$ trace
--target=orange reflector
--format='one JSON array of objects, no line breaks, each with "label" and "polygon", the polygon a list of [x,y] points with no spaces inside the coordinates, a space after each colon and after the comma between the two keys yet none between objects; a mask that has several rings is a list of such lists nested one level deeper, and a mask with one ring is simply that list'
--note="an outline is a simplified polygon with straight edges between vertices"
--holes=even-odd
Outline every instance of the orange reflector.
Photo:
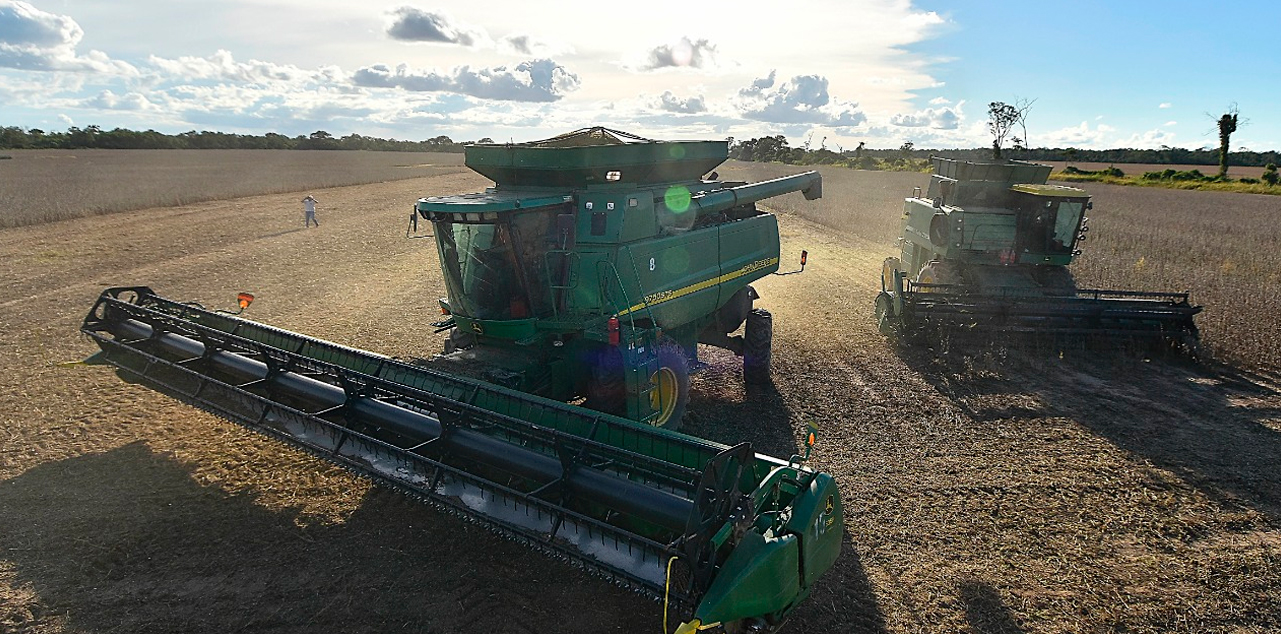
[{"label": "orange reflector", "polygon": [[254,299],[254,295],[246,292],[242,292],[238,294],[238,302],[239,306],[242,310],[248,307],[252,303]]},{"label": "orange reflector", "polygon": [[803,250],[801,254],[800,262],[802,266],[805,266],[807,261],[807,251]]},{"label": "orange reflector", "polygon": [[811,432],[807,438],[807,446],[813,446],[816,442],[816,435]]}]

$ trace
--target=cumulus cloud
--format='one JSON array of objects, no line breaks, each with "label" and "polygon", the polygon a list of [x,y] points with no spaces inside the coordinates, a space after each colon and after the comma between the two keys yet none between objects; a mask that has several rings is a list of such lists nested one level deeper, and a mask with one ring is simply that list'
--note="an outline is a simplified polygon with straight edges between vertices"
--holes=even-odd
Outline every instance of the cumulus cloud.
[{"label": "cumulus cloud", "polygon": [[1103,148],[1108,146],[1110,134],[1117,130],[1106,124],[1098,124],[1092,130],[1088,122],[1082,122],[1081,124],[1039,135],[1038,138],[1044,139],[1043,143],[1037,143],[1046,147],[1074,147]]},{"label": "cumulus cloud", "polygon": [[639,70],[655,70],[665,68],[676,68],[685,67],[705,69],[716,67],[716,46],[706,39],[692,41],[687,37],[682,37],[680,41],[672,44],[666,44],[655,47],[647,53],[645,61],[639,66]]},{"label": "cumulus cloud", "polygon": [[153,55],[149,59],[150,64],[165,73],[182,79],[207,79],[254,84],[274,82],[286,82],[307,78],[313,74],[296,67],[254,60],[246,62],[236,62],[231,53],[225,50],[220,50],[207,57],[186,56],[175,59],[161,58]]},{"label": "cumulus cloud", "polygon": [[112,60],[105,54],[98,51],[90,51],[82,55],[77,53],[76,48],[84,35],[83,29],[71,17],[44,12],[25,2],[14,0],[0,0],[0,66],[24,70],[51,71],[84,71],[128,75],[136,75],[136,69],[126,63]]},{"label": "cumulus cloud", "polygon": [[1175,135],[1173,132],[1159,129],[1148,130],[1148,131],[1132,135],[1126,139],[1120,141],[1118,145],[1121,147],[1145,149],[1153,149],[1158,148],[1163,145],[1173,145],[1175,141]]},{"label": "cumulus cloud", "polygon": [[465,66],[458,67],[449,72],[441,72],[434,70],[415,70],[402,63],[394,69],[382,64],[361,68],[353,74],[352,81],[356,86],[390,88],[395,87],[418,92],[453,92],[483,99],[534,102],[549,102],[559,100],[568,93],[578,89],[581,83],[578,76],[550,59],[539,59],[522,63],[510,69],[506,66],[476,69]]},{"label": "cumulus cloud", "polygon": [[843,103],[832,100],[828,91],[829,82],[825,77],[814,75],[795,76],[775,87],[776,73],[772,71],[767,77],[755,80],[750,86],[739,91],[736,103],[744,118],[764,122],[786,124],[812,124],[845,127],[858,126],[866,121],[866,115],[858,109],[857,103]]},{"label": "cumulus cloud", "polygon": [[390,22],[386,30],[387,35],[394,39],[409,42],[429,42],[455,44],[465,46],[476,46],[486,43],[489,38],[482,29],[455,22],[449,15],[443,12],[426,11],[410,6],[401,6],[389,12]]},{"label": "cumulus cloud", "polygon": [[940,96],[941,97],[936,97],[930,100],[929,104],[938,106],[939,105],[947,105],[951,104],[951,100]]},{"label": "cumulus cloud", "polygon": [[1160,104],[1159,104],[1158,108],[1163,109],[1167,109],[1172,108],[1172,103],[1168,102],[1164,102]]},{"label": "cumulus cloud", "polygon": [[129,92],[123,95],[116,95],[110,90],[104,90],[97,95],[84,100],[80,103],[81,107],[107,110],[138,111],[155,110],[156,106],[142,94],[135,92]]},{"label": "cumulus cloud", "polygon": [[693,114],[705,112],[707,109],[704,97],[700,95],[684,98],[678,97],[670,91],[666,91],[650,103],[651,107],[666,112],[682,114]]},{"label": "cumulus cloud", "polygon": [[895,126],[916,128],[923,127],[941,130],[954,130],[959,128],[961,122],[960,103],[956,107],[948,108],[928,108],[914,113],[898,114],[891,117],[890,123]]},{"label": "cumulus cloud", "polygon": [[574,53],[573,47],[564,44],[548,42],[529,35],[518,35],[514,34],[501,37],[497,44],[498,51],[514,54],[539,57],[547,57]]}]

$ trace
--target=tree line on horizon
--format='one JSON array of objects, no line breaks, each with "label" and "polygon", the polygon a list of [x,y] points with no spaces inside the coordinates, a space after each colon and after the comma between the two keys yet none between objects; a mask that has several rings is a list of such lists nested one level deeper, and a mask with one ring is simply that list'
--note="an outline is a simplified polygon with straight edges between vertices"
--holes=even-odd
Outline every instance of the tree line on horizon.
[{"label": "tree line on horizon", "polygon": [[[825,142],[820,148],[790,147],[785,136],[777,135],[731,142],[730,158],[747,161],[846,166],[867,169],[913,168],[918,165],[928,170],[928,157],[943,156],[959,160],[992,161],[992,147],[918,149],[911,141],[892,149],[868,149],[862,142],[855,149],[827,148]],[[1220,163],[1219,149],[1215,148],[1188,149],[1164,146],[1154,149],[1123,148],[1100,150],[1077,148],[1006,148],[1003,157],[1017,160],[1104,163],[1194,165],[1216,166]],[[1258,152],[1243,150],[1229,153],[1232,165],[1261,167],[1271,164],[1281,164],[1281,151]]]},{"label": "tree line on horizon", "polygon": [[[165,134],[154,130],[138,131],[121,128],[105,130],[93,124],[84,128],[72,127],[62,132],[12,126],[0,127],[0,149],[12,150],[19,149],[262,149],[285,150],[354,150],[420,152],[459,152],[471,141],[457,142],[443,135],[419,141],[388,139],[352,134],[338,138],[323,130],[293,137],[274,133],[259,135],[227,133],[211,131],[190,131],[177,134]],[[484,138],[476,142],[493,143],[492,139]]]},{"label": "tree line on horizon", "polygon": [[[256,135],[193,130],[177,134],[165,134],[154,130],[138,131],[121,128],[107,130],[91,125],[84,128],[71,127],[64,131],[52,131],[14,126],[0,127],[0,149],[265,149],[288,150],[348,150],[426,152],[460,152],[472,141],[455,141],[445,134],[419,141],[387,139],[356,134],[336,137],[323,130],[292,137],[275,133]],[[785,136],[777,135],[737,141],[731,138],[730,157],[740,160],[802,164],[828,164],[871,169],[914,169],[935,154],[963,160],[990,160],[992,151],[990,147],[918,149],[909,141],[897,148],[881,149],[867,148],[862,142],[855,149],[829,148],[823,142],[818,149],[811,149],[809,140],[800,147],[791,147]],[[1163,145],[1156,149],[1121,148],[1101,150],[1077,148],[1031,148],[1017,147],[1004,151],[1012,158],[1026,160],[1109,163],[1140,163],[1182,165],[1216,165],[1220,162],[1219,150],[1212,148],[1188,149]],[[1244,150],[1229,153],[1232,165],[1261,166],[1281,163],[1281,151],[1259,152]],[[493,143],[491,138],[482,138],[475,143]]]}]

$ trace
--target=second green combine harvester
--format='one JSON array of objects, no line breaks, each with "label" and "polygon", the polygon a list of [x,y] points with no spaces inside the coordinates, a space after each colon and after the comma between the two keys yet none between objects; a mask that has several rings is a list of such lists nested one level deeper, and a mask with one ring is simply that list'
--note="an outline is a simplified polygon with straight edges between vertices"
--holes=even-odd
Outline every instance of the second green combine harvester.
[{"label": "second green combine harvester", "polygon": [[[433,221],[449,298],[445,302],[454,353],[426,366],[346,347],[159,296],[146,287],[117,287],[103,292],[81,327],[102,349],[97,357],[128,378],[322,457],[382,484],[484,524],[539,551],[553,554],[664,602],[664,613],[682,617],[678,630],[767,631],[783,622],[840,554],[843,527],[840,497],[832,476],[754,452],[747,442],[731,447],[660,428],[677,422],[695,345],[705,341],[744,353],[748,380],[768,378],[768,325],[753,330],[751,281],[778,269],[778,235],[774,217],[755,208],[754,201],[796,190],[817,197],[821,183],[814,173],[745,186],[700,177],[726,158],[726,142],[652,142],[601,129],[591,129],[539,144],[469,146],[466,163],[497,182],[485,193],[420,200],[414,210]],[[584,393],[591,404],[626,416],[616,416],[563,402]],[[747,320],[746,343],[730,334]]]},{"label": "second green combine harvester", "polygon": [[882,273],[882,291],[876,299],[875,312],[881,331],[908,340],[971,334],[985,341],[1013,332],[1080,342],[1099,337],[1151,341],[1162,347],[1195,351],[1199,335],[1193,318],[1202,308],[1190,304],[1188,293],[1078,289],[1068,268],[1089,231],[1085,212],[1093,207],[1088,194],[1077,188],[1047,184],[1051,166],[1018,161],[970,162],[934,157],[935,172],[925,195],[918,190],[905,201],[900,242],[901,256],[886,259]]}]

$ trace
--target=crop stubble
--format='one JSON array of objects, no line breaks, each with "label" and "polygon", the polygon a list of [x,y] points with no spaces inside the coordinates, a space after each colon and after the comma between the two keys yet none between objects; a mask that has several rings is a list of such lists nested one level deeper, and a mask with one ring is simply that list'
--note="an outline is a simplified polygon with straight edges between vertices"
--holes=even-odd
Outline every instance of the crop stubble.
[{"label": "crop stubble", "polygon": [[[441,344],[427,329],[441,285],[431,243],[403,239],[403,208],[418,195],[471,191],[485,183],[473,175],[442,175],[435,178],[326,190],[325,226],[303,232],[292,195],[263,196],[103,217],[0,232],[0,255],[15,291],[0,300],[0,388],[6,396],[0,424],[0,625],[16,631],[388,631],[656,631],[658,607],[493,537],[483,530],[370,488],[342,472],[93,368],[58,368],[52,363],[83,357],[93,347],[71,334],[97,291],[107,284],[146,283],[173,297],[223,305],[241,288],[257,292],[254,319],[390,354],[428,356]],[[786,457],[807,421],[821,426],[814,466],[837,475],[847,509],[845,554],[793,619],[790,631],[949,632],[1268,631],[1281,626],[1275,598],[1281,590],[1281,487],[1275,465],[1281,462],[1281,401],[1274,381],[1247,373],[1123,359],[1056,359],[998,350],[940,360],[888,347],[867,316],[882,258],[891,252],[901,199],[921,175],[829,175],[825,202],[813,212],[827,227],[787,213],[782,218],[785,260],[805,247],[812,255],[804,276],[763,280],[758,286],[776,320],[775,385],[744,391],[734,356],[709,350],[710,367],[695,379],[689,431],[727,442],[750,440],[763,452]],[[792,167],[730,165],[722,172],[731,179],[748,169],[791,173]],[[806,208],[788,197],[779,209]]]}]

